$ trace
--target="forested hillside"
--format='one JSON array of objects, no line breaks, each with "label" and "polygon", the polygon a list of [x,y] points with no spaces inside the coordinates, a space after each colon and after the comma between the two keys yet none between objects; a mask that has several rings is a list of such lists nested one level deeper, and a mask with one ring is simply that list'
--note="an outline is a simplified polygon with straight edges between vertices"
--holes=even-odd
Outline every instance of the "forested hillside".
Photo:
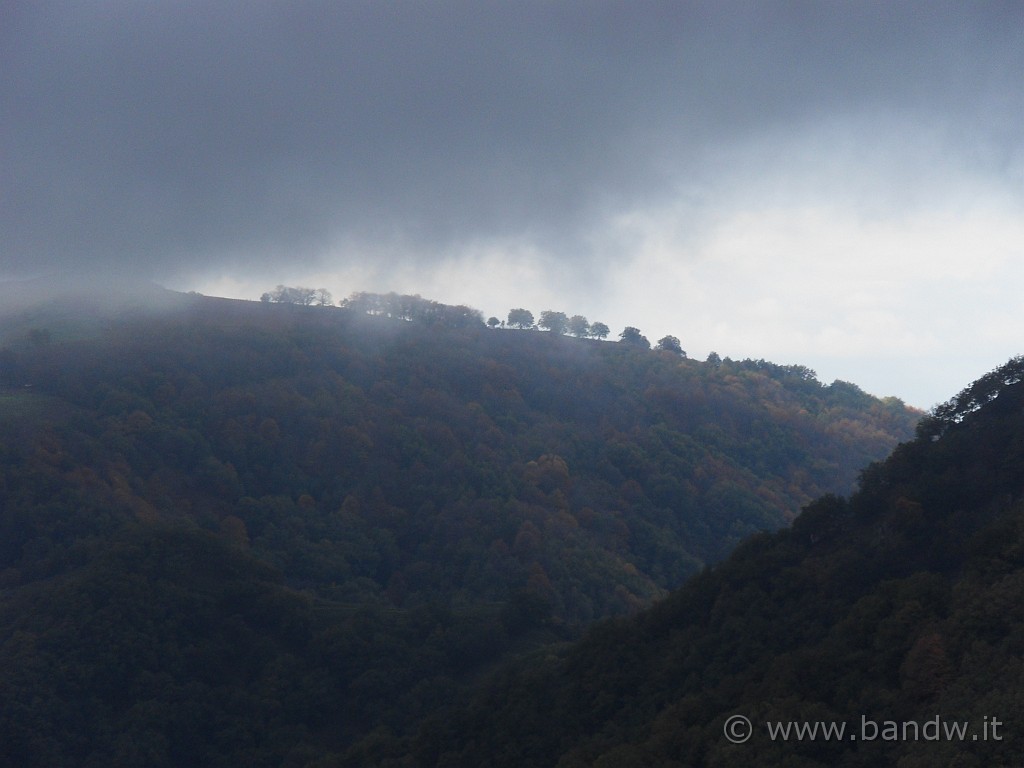
[{"label": "forested hillside", "polygon": [[[603,624],[562,654],[543,653],[493,679],[467,708],[433,719],[422,728],[415,749],[418,765],[571,766],[1015,766],[1024,764],[1024,709],[1020,697],[1024,639],[1024,359],[1016,359],[971,386],[920,424],[917,440],[900,446],[889,459],[865,470],[860,490],[848,500],[830,495],[815,501],[788,530],[751,537],[725,562],[701,574],[663,602],[634,618]],[[770,724],[833,725],[832,737],[782,737]]]},{"label": "forested hillside", "polygon": [[804,368],[757,361],[692,361],[670,352],[548,333],[491,329],[479,322],[427,323],[373,316],[359,310],[163,296],[160,309],[46,305],[8,314],[0,331],[0,728],[6,735],[0,765],[249,765],[366,764],[404,743],[397,736],[444,707],[503,658],[574,637],[593,620],[636,612],[720,558],[751,533],[785,526],[812,497],[850,491],[860,468],[909,436],[920,415],[893,398],[878,401],[847,382],[825,386]]}]

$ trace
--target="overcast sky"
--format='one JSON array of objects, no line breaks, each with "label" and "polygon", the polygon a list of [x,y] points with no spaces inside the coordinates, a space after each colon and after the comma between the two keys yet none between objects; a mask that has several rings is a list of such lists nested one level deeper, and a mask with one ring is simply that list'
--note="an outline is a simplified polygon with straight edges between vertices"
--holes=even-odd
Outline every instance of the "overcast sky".
[{"label": "overcast sky", "polygon": [[808,365],[826,382],[839,378],[927,409],[1024,348],[1024,2],[381,2],[157,2],[6,0],[0,10],[0,279],[82,272],[140,276],[177,289],[253,299],[280,283],[329,288],[338,299],[356,290],[409,292],[505,317],[511,307],[559,310],[607,323],[616,335],[626,324],[639,327],[652,341],[673,333],[692,358],[718,354]]}]

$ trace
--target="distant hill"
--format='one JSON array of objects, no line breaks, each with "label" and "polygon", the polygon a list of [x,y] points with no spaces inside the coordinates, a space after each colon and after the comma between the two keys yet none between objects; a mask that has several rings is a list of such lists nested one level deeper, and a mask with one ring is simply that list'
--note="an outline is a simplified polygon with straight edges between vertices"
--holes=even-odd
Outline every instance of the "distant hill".
[{"label": "distant hill", "polygon": [[[422,728],[415,749],[418,765],[569,766],[1015,766],[1024,764],[1024,709],[1020,696],[1024,623],[1024,358],[1018,358],[976,382],[922,423],[916,438],[864,472],[861,489],[848,500],[826,495],[808,507],[789,530],[751,537],[729,559],[698,576],[657,606],[633,619],[604,623],[563,653],[538,655],[491,680],[470,706],[431,721]],[[817,737],[798,738],[796,728],[820,728]],[[731,719],[732,734],[750,739],[735,744],[725,736]],[[792,724],[788,740],[779,728]]]},{"label": "distant hill", "polygon": [[0,325],[0,641],[0,729],[8,734],[3,765],[305,765],[330,755],[370,761],[374,748],[394,749],[394,736],[447,705],[503,658],[574,637],[595,619],[636,612],[674,589],[754,532],[784,527],[815,496],[850,492],[860,469],[909,437],[921,415],[894,398],[879,401],[846,382],[823,385],[807,369],[758,361],[693,362],[673,353],[539,332],[489,329],[464,312],[433,311],[459,324],[413,322],[346,309],[221,300],[156,291],[156,299],[110,305],[72,301],[8,309]]}]

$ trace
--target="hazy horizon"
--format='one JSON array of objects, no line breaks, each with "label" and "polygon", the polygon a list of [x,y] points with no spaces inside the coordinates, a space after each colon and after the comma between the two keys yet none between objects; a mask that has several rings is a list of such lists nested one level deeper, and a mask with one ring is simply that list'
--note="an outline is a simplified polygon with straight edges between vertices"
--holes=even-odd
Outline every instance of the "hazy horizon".
[{"label": "hazy horizon", "polygon": [[691,357],[752,357],[813,367],[824,382],[839,378],[927,409],[1019,352],[1024,313],[1016,294],[1024,273],[1024,7],[1016,2],[437,3],[163,4],[43,2],[9,3],[0,35],[3,176],[0,182],[0,279],[66,274],[144,278],[177,290],[252,299],[279,284],[322,286],[341,298],[354,291],[414,293],[504,318],[511,307],[579,313],[618,329],[634,324],[651,339],[675,334]]}]

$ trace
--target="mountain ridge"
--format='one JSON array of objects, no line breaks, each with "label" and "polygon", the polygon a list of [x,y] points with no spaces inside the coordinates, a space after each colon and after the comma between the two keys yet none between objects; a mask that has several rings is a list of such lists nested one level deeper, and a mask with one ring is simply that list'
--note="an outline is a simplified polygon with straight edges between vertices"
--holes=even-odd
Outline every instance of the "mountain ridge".
[{"label": "mountain ridge", "polygon": [[[880,457],[912,430],[920,415],[895,399],[879,400],[844,382],[825,387],[804,368],[753,361],[697,362],[676,354],[548,333],[423,324],[345,310],[178,296],[169,308],[129,308],[50,329],[45,311],[9,316],[0,332],[0,495],[0,624],[6,681],[5,726],[18,735],[13,766],[104,762],[123,749],[126,765],[307,764],[385,743],[443,707],[506,657],[574,638],[596,618],[634,613],[676,588],[753,531],[783,527],[811,497],[849,488],[866,457]],[[72,703],[88,712],[66,738],[64,720]],[[283,685],[284,668],[312,703],[303,705]],[[222,582],[212,558],[234,574]],[[223,675],[204,668],[224,658]],[[95,616],[128,616],[121,625]]]}]

